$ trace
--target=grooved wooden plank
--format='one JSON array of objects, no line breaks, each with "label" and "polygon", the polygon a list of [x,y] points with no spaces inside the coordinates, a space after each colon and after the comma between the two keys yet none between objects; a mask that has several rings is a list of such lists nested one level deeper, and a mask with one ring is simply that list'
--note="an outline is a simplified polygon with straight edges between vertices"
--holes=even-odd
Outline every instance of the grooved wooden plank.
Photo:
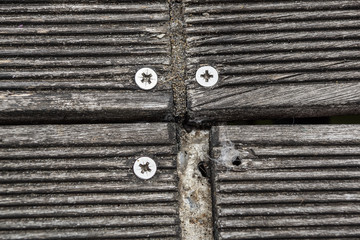
[{"label": "grooved wooden plank", "polygon": [[[113,91],[89,90],[84,91],[74,90],[64,90],[55,92],[50,90],[38,91],[20,91],[12,90],[11,92],[7,91],[0,91],[0,97],[1,101],[0,110],[0,122],[26,122],[30,121],[53,122],[57,122],[62,120],[69,121],[81,121],[85,119],[89,122],[100,121],[130,121],[135,119],[150,120],[156,115],[159,119],[168,120],[172,119],[171,113],[172,101],[172,93],[163,91],[155,92],[138,92],[129,90],[120,92],[112,90]],[[64,72],[59,73],[64,75]]]},{"label": "grooved wooden plank", "polygon": [[[17,5],[9,4],[4,4],[0,5],[0,13],[5,14],[14,14],[16,15],[20,13],[24,14],[35,13],[50,13],[48,14],[57,13],[57,14],[70,12],[77,13],[98,13],[104,12],[109,13],[113,12],[117,13],[121,12],[126,13],[139,13],[139,7],[141,7],[143,12],[165,12],[169,10],[166,5],[159,3],[155,3],[147,5],[139,6],[139,4],[128,4],[124,5],[116,4],[100,4],[92,5],[71,3],[73,4],[66,3],[66,1],[60,1],[65,4],[52,4],[57,2],[56,1],[46,4],[34,4],[30,1],[25,1],[30,4]],[[34,2],[39,2],[38,0]]]},{"label": "grooved wooden plank", "polygon": [[307,239],[330,238],[344,239],[360,237],[358,232],[360,211],[359,205],[360,199],[360,189],[358,172],[360,163],[358,133],[359,129],[358,125],[303,125],[239,126],[231,125],[213,127],[211,137],[211,157],[213,161],[213,190],[215,217],[216,239]]},{"label": "grooved wooden plank", "polygon": [[[261,11],[284,10],[309,10],[340,9],[346,9],[359,8],[359,1],[347,1],[347,0],[339,2],[340,1],[313,1],[309,2],[305,1],[284,1],[280,2],[268,1],[255,1],[257,2],[249,1],[229,1],[221,6],[215,5],[226,1],[216,0],[184,0],[185,3],[193,3],[195,6],[190,6],[184,11],[187,13],[191,13],[193,14],[201,12],[207,12],[209,11],[213,13],[222,12],[232,12]],[[204,5],[200,3],[213,3]],[[241,4],[235,3],[237,2]]]},{"label": "grooved wooden plank", "polygon": [[[78,123],[99,122],[172,121],[172,110],[173,102],[171,86],[167,78],[170,66],[170,44],[168,31],[169,5],[167,1],[99,1],[95,2],[81,1],[42,1],[1,1],[0,6],[0,69],[0,123],[26,124],[30,123]],[[141,67],[150,67],[158,74],[158,84],[152,91],[141,90],[135,83],[135,74]]]},{"label": "grooved wooden plank", "polygon": [[[84,181],[96,181],[100,182],[115,181],[123,180],[124,181],[130,181],[134,179],[132,171],[131,173],[127,168],[127,170],[119,171],[110,170],[104,171],[98,170],[88,171],[84,170],[66,171],[23,171],[19,172],[15,171],[3,172],[0,181],[3,183],[8,183],[12,182],[15,183],[38,182],[49,182],[53,181],[54,182],[61,181],[65,182]],[[171,181],[175,181],[176,177],[174,171],[168,171],[164,170],[159,172],[163,173],[156,179],[161,182]],[[50,179],[49,176],[53,176]]]},{"label": "grooved wooden plank", "polygon": [[277,232],[268,231],[267,229],[260,229],[255,232],[251,230],[244,231],[243,233],[235,232],[230,232],[232,231],[221,233],[222,239],[258,239],[258,235],[260,235],[264,238],[269,239],[292,239],[300,237],[316,239],[323,238],[327,239],[329,237],[345,238],[352,237],[358,237],[360,233],[359,229],[354,229],[350,227],[346,227],[342,229],[332,228],[334,229],[328,229],[324,227],[320,227],[316,228],[301,229],[291,228],[280,230]]},{"label": "grooved wooden plank", "polygon": [[309,216],[305,217],[289,216],[284,216],[280,219],[277,217],[272,216],[267,219],[272,220],[264,222],[261,216],[257,217],[255,216],[250,218],[248,217],[243,217],[239,219],[228,220],[224,220],[219,223],[222,227],[233,228],[238,228],[243,227],[247,228],[252,227],[274,227],[281,226],[285,224],[287,227],[318,226],[327,225],[331,225],[335,226],[339,224],[348,225],[359,225],[359,216],[344,216],[334,215],[330,216],[324,215],[326,216]]},{"label": "grooved wooden plank", "polygon": [[[325,145],[360,145],[360,139],[356,137],[360,132],[360,125],[347,125],[345,124],[338,127],[334,125],[276,125],[250,126],[244,127],[244,130],[238,126],[218,126],[213,132],[215,137],[213,143],[216,147],[223,142],[228,140],[234,143],[239,143],[248,145],[253,144],[264,146],[278,145],[293,146],[306,145],[304,146]],[[270,134],[264,134],[266,133],[272,133]]]},{"label": "grooved wooden plank", "polygon": [[[236,186],[241,184],[223,184],[217,189],[218,193],[218,204],[223,205],[240,204],[238,205],[255,204],[264,204],[270,201],[281,203],[326,203],[346,201],[351,202],[359,202],[360,197],[358,192],[350,192],[342,193],[344,192],[331,193],[325,191],[329,191],[358,190],[358,186],[355,185],[355,180],[352,185],[348,184],[351,188],[348,188],[346,183],[341,182],[336,184],[334,183],[326,188],[321,188],[322,184],[327,185],[327,183],[318,184],[312,187],[302,183],[290,182],[283,185],[288,186],[287,188],[281,188],[280,183],[274,184],[273,191],[277,188],[277,191],[287,191],[291,193],[270,193],[264,186],[263,188],[255,186],[255,184],[249,184],[243,183],[244,187]],[[257,191],[260,193],[250,193],[253,187],[253,191]],[[300,185],[302,188],[295,188]],[[295,185],[291,189],[290,185]],[[315,193],[308,191],[318,191]]]},{"label": "grooved wooden plank", "polygon": [[103,157],[135,156],[139,156],[145,152],[156,152],[160,156],[165,156],[169,154],[176,154],[177,148],[176,146],[166,146],[159,145],[155,146],[119,146],[81,147],[74,148],[72,147],[37,147],[36,149],[32,148],[18,148],[14,147],[10,148],[0,148],[0,159],[28,159],[30,155],[32,159],[33,158],[47,158],[51,157],[58,158],[75,158],[73,157],[82,158],[89,158],[102,156]]},{"label": "grooved wooden plank", "polygon": [[[230,217],[245,216],[270,216],[275,215],[281,217],[285,215],[294,215],[298,216],[307,215],[337,214],[350,214],[359,215],[360,209],[357,204],[351,203],[346,204],[342,203],[322,204],[319,206],[312,204],[304,204],[300,205],[298,203],[291,205],[287,204],[272,206],[262,206],[256,205],[251,207],[247,206],[236,207],[232,206],[224,206],[218,207],[218,216],[222,218]],[[226,229],[222,230],[226,232]],[[275,231],[278,229],[272,229]],[[266,218],[263,220],[266,221]]]},{"label": "grooved wooden plank", "polygon": [[[275,156],[288,157],[297,157],[299,156],[314,157],[314,156],[329,157],[328,154],[330,152],[333,154],[330,156],[336,156],[340,157],[347,156],[360,156],[360,150],[359,146],[354,145],[332,146],[326,146],[322,145],[316,146],[268,146],[260,147],[253,145],[248,147],[248,149],[241,151],[241,155],[245,158],[254,158],[252,151],[256,152],[256,156],[269,157]],[[213,149],[214,156],[218,157],[222,154],[220,149]],[[251,150],[249,153],[249,148]]]},{"label": "grooved wooden plank", "polygon": [[135,193],[123,194],[119,193],[111,194],[70,194],[57,194],[53,195],[51,194],[37,195],[33,194],[29,195],[21,194],[23,195],[1,196],[0,199],[0,206],[23,206],[30,205],[28,206],[39,205],[65,205],[69,204],[73,205],[92,204],[119,204],[142,203],[167,202],[176,202],[176,193]]},{"label": "grooved wooden plank", "polygon": [[55,182],[27,183],[16,183],[0,184],[0,194],[4,195],[9,194],[32,194],[55,193],[102,193],[135,192],[140,191],[145,192],[177,191],[177,182],[158,182],[155,186],[152,183],[134,182],[110,181],[105,184],[98,182],[88,182],[82,181],[80,182],[63,182],[59,183]]},{"label": "grooved wooden plank", "polygon": [[75,226],[84,228],[115,227],[129,227],[149,225],[156,221],[160,225],[175,225],[177,221],[175,217],[159,216],[147,216],[149,217],[133,216],[122,217],[116,216],[111,216],[109,217],[90,217],[68,218],[60,218],[54,219],[50,218],[37,219],[33,218],[27,219],[0,219],[0,229],[9,229],[13,230],[20,229],[35,229],[58,228],[72,228]]},{"label": "grooved wooden plank", "polygon": [[33,24],[72,24],[76,23],[80,24],[85,23],[89,24],[96,23],[117,23],[134,21],[137,22],[151,22],[164,21],[168,20],[168,16],[163,14],[153,13],[145,13],[138,15],[124,13],[120,16],[119,14],[114,14],[105,13],[101,14],[91,14],[87,15],[83,14],[79,15],[68,14],[60,15],[55,18],[51,15],[33,16],[12,16],[0,17],[0,21],[10,25],[11,24],[20,24],[24,22],[30,25]]},{"label": "grooved wooden plank", "polygon": [[[240,19],[238,13],[228,12],[232,9],[225,9],[228,11],[215,12],[207,8],[202,10],[207,13],[211,13],[211,15],[199,15],[187,20],[186,22],[191,25],[195,25],[199,24],[203,25],[210,24],[215,24],[220,22],[225,23],[236,23],[259,22],[263,21],[274,22],[279,22],[289,20],[294,20],[298,21],[305,20],[316,20],[337,19],[356,18],[360,16],[358,10],[351,10],[333,11],[330,16],[327,11],[312,11],[310,12],[305,10],[303,11],[292,12],[288,11],[284,12],[277,12],[270,14],[268,12],[258,13],[251,12],[249,13],[241,13]],[[199,8],[198,11],[202,11]]]},{"label": "grooved wooden plank", "polygon": [[2,126],[0,130],[0,147],[35,147],[68,146],[76,147],[79,146],[109,146],[154,145],[171,145],[175,144],[175,128],[173,124],[161,123],[134,123],[130,124],[98,124],[94,125],[90,124],[68,125],[14,125]]},{"label": "grooved wooden plank", "polygon": [[20,232],[16,230],[12,231],[3,231],[0,239],[66,239],[80,239],[93,238],[91,239],[112,238],[129,239],[140,238],[155,237],[162,238],[173,237],[177,235],[177,231],[174,227],[168,226],[164,226],[160,228],[139,227],[127,228],[109,228],[75,229],[58,229],[56,232],[51,230],[34,230],[24,231]]},{"label": "grooved wooden plank", "polygon": [[[179,239],[180,235],[178,212],[178,187],[176,165],[176,146],[175,125],[168,123],[134,123],[130,124],[90,124],[68,125],[3,125],[0,129],[0,148],[2,153],[0,159],[0,220],[1,230],[0,239],[108,239],[112,238],[133,239],[155,238],[160,239]],[[133,164],[140,156],[148,156],[154,159],[158,168],[153,178],[146,180],[139,179],[133,172]]]},{"label": "grooved wooden plank", "polygon": [[269,38],[271,38],[273,42],[281,43],[285,43],[290,40],[295,41],[316,41],[329,39],[330,40],[355,39],[359,36],[360,32],[356,29],[335,29],[332,31],[325,30],[311,31],[283,32],[277,32],[271,33],[267,32],[263,33],[243,33],[240,35],[222,34],[221,36],[216,35],[200,36],[191,36],[187,38],[187,40],[190,46],[205,46],[221,44],[221,43],[226,44],[257,43],[261,43],[259,42],[267,43]]},{"label": "grooved wooden plank", "polygon": [[69,217],[92,216],[117,216],[122,215],[126,216],[165,215],[177,215],[177,207],[176,203],[145,203],[143,204],[119,204],[113,205],[109,204],[103,205],[69,205],[65,207],[61,206],[19,206],[11,208],[7,207],[1,207],[0,216],[2,218],[19,218],[42,217]]},{"label": "grooved wooden plank", "polygon": [[[360,1],[281,1],[227,1],[211,0],[207,1],[187,0],[185,4],[185,16],[187,39],[187,74],[188,104],[190,121],[194,123],[219,121],[223,122],[263,118],[312,117],[353,114],[360,114],[358,106],[360,102],[359,94],[360,90],[358,69],[359,61],[357,51],[360,24],[358,14]],[[213,87],[202,87],[196,82],[195,75],[198,68],[205,65],[209,65],[217,69],[219,76],[219,82]]]},{"label": "grooved wooden plank", "polygon": [[326,116],[334,114],[338,115],[355,114],[360,113],[358,108],[360,101],[359,95],[357,89],[360,89],[360,82],[348,82],[330,83],[322,82],[311,84],[298,84],[294,83],[282,84],[267,84],[260,86],[254,85],[207,89],[189,89],[188,96],[190,116],[193,120],[197,119],[203,121],[221,121],[245,119],[264,118],[305,117],[314,116]]},{"label": "grooved wooden plank", "polygon": [[[128,163],[133,160],[131,157],[125,158],[116,157],[112,158],[104,158],[91,158],[79,159],[75,158],[65,159],[35,159],[1,160],[2,170],[12,171],[27,170],[57,170],[76,169],[80,170],[89,169],[87,170],[111,169],[116,170],[127,169]],[[164,169],[163,168],[167,169],[176,168],[176,161],[170,157],[158,158],[158,168]]]}]

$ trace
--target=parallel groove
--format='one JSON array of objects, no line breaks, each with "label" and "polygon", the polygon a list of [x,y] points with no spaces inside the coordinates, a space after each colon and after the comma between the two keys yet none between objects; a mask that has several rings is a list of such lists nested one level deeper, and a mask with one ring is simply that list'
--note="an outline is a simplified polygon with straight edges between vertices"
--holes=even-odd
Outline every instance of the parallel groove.
[{"label": "parallel groove", "polygon": [[284,225],[284,219],[286,222],[286,227],[295,227],[318,226],[323,226],[352,225],[360,225],[360,220],[359,216],[350,216],[332,215],[328,216],[323,216],[287,216],[283,216],[281,221],[277,217],[269,216],[268,219],[269,221],[264,222],[262,216],[243,217],[238,219],[222,220],[218,221],[220,225],[226,228],[240,228],[263,227],[280,227]]},{"label": "parallel groove", "polygon": [[[304,125],[282,126],[261,126],[220,126],[212,128],[212,158],[217,159],[214,163],[213,184],[217,233],[216,239],[327,239],[333,237],[340,239],[352,237],[359,237],[360,215],[360,192],[358,171],[360,162],[358,149],[359,145],[357,138],[359,127],[355,125]],[[231,163],[235,156],[241,159],[241,165],[236,166]]]},{"label": "parallel groove", "polygon": [[120,192],[125,193],[131,193],[139,191],[146,192],[177,191],[177,182],[157,182],[155,186],[151,183],[145,184],[141,182],[136,183],[122,182],[115,182],[115,181],[103,183],[95,182],[87,182],[83,181],[81,182],[67,182],[35,183],[18,183],[0,184],[0,195],[21,194],[43,194],[47,193],[51,194],[56,193],[116,193]]},{"label": "parallel groove", "polygon": [[[54,158],[47,159],[43,159],[7,160],[1,160],[1,171],[8,171],[31,170],[64,170],[69,169],[78,170],[89,169],[87,170],[111,169],[115,170],[126,169],[128,168],[128,163],[132,161],[132,158],[122,158],[118,157],[112,158],[107,158],[88,158],[52,159]],[[171,169],[176,168],[176,160],[165,156],[165,158],[159,158],[157,161],[159,169]]]},{"label": "parallel groove", "polygon": [[[0,88],[6,92],[11,90],[13,95],[17,95],[16,99],[0,95],[0,99],[12,104],[11,109],[18,109],[9,113],[7,107],[0,106],[0,123],[10,123],[25,124],[30,122],[53,123],[120,122],[149,121],[171,121],[172,101],[171,84],[166,80],[170,64],[169,17],[169,5],[167,1],[76,1],[59,1],[39,0],[37,1],[1,1],[0,6]],[[162,96],[157,100],[151,96],[141,99],[144,92],[136,84],[134,80],[135,73],[144,66],[153,68],[158,76],[158,85],[151,91]],[[112,104],[113,112],[109,113],[105,106],[99,106],[97,112],[85,114],[79,112],[83,105],[92,106],[96,105],[95,99],[101,101],[113,98],[116,103]],[[95,92],[80,93],[68,102],[68,109],[63,108],[63,100],[69,98],[73,89],[85,90],[94,89],[100,90]],[[149,103],[154,106],[160,103],[163,109],[159,111],[147,108]],[[49,89],[47,96],[40,96],[38,90]],[[136,109],[131,106],[131,96],[138,103]],[[22,95],[21,90],[27,90],[29,95]],[[49,110],[42,108],[43,104],[50,106]],[[127,100],[119,96],[130,96]],[[27,109],[29,105],[33,106],[32,110]],[[107,91],[114,90],[113,94]],[[50,96],[52,100],[45,99]]]},{"label": "parallel groove", "polygon": [[177,193],[133,193],[123,194],[119,193],[111,194],[74,194],[69,193],[65,194],[51,194],[38,195],[34,194],[28,195],[24,195],[0,196],[0,206],[43,206],[60,205],[64,206],[69,205],[82,205],[89,204],[87,205],[100,204],[119,204],[142,203],[157,203],[176,202]]},{"label": "parallel groove", "polygon": [[109,228],[77,229],[58,229],[56,233],[51,230],[46,231],[23,231],[19,234],[18,231],[3,231],[0,239],[75,239],[73,238],[82,239],[100,239],[109,238],[132,239],[138,237],[138,238],[157,237],[161,238],[172,237],[176,236],[176,229],[172,227],[165,226],[160,228],[148,228],[139,227],[133,228],[114,228],[116,229]]},{"label": "parallel groove", "polygon": [[[15,125],[1,126],[0,135],[0,161],[0,239],[107,239],[111,238],[134,239],[156,238],[161,239],[178,239],[180,233],[178,214],[178,189],[176,165],[175,125],[163,123],[134,123],[130,124],[35,125]],[[158,168],[154,177],[146,181],[140,179],[133,173],[133,164],[139,156],[151,156],[157,163]]]},{"label": "parallel groove", "polygon": [[[185,5],[185,21],[188,46],[187,50],[188,62],[187,67],[188,101],[190,120],[196,122],[231,121],[266,118],[303,117],[355,114],[360,113],[352,102],[360,103],[359,95],[347,88],[348,81],[359,82],[358,67],[358,43],[360,24],[359,1],[215,1],[206,1],[186,0]],[[198,68],[203,65],[211,65],[219,71],[220,80],[213,88],[203,88],[197,84],[194,76]],[[256,90],[250,94],[242,93],[242,86],[255,87],[260,91],[267,92],[267,107],[256,103],[262,98]],[[319,92],[318,82],[324,84],[337,82],[337,88],[330,89],[325,92]],[[304,102],[309,97],[319,102],[319,107]],[[272,101],[277,98],[277,89],[283,88],[281,101]],[[290,91],[286,92],[287,85],[293,85]],[[229,105],[227,99],[231,103],[232,109],[225,110]],[[270,110],[264,114],[263,107]],[[219,96],[220,91],[225,92]],[[306,93],[311,94],[307,98]]]},{"label": "parallel groove", "polygon": [[8,219],[0,219],[0,230],[3,229],[13,230],[20,229],[40,229],[63,228],[70,228],[79,227],[83,228],[88,227],[98,228],[105,227],[125,227],[144,226],[151,225],[154,221],[159,225],[176,225],[176,217],[150,216],[143,218],[135,216],[131,216],[123,217],[114,216],[112,217],[90,217],[68,218],[60,218],[54,219],[50,218],[36,219],[33,218],[20,220],[15,218],[12,222]]},{"label": "parallel groove", "polygon": [[268,43],[270,38],[272,43],[281,42],[287,42],[291,40],[292,43],[299,42],[304,42],[311,41],[313,42],[327,40],[357,39],[360,34],[357,29],[343,29],[339,28],[332,31],[302,31],[283,33],[282,32],[276,33],[252,33],[238,35],[234,35],[230,34],[218,36],[219,35],[211,35],[211,34],[204,36],[191,36],[187,38],[188,44],[191,46],[207,46],[221,44],[230,44],[253,43]]},{"label": "parallel groove", "polygon": [[[40,171],[2,172],[0,179],[1,183],[17,183],[40,182],[55,182],[62,181],[66,182],[81,181],[94,181],[98,182],[117,181],[122,180],[124,181],[133,180],[133,173],[128,170],[118,171],[111,170],[103,171],[98,170],[88,171],[84,170],[70,171],[72,170],[64,171]],[[173,181],[176,179],[175,175],[176,171],[162,170],[164,171],[158,171],[162,173],[157,179],[159,181]],[[53,176],[50,178],[48,177]]]},{"label": "parallel groove", "polygon": [[252,204],[264,204],[273,201],[279,203],[316,203],[347,202],[359,202],[358,186],[356,186],[356,181],[332,181],[332,183],[325,182],[316,184],[309,180],[307,184],[302,182],[272,183],[266,183],[262,186],[263,182],[246,184],[247,183],[237,184],[224,184],[218,187],[217,201],[219,205],[226,205],[237,204],[241,205]]},{"label": "parallel groove", "polygon": [[329,12],[327,11],[309,12],[305,11],[301,12],[278,12],[270,14],[268,13],[256,13],[252,12],[248,14],[244,13],[238,14],[228,14],[228,12],[223,13],[223,12],[212,14],[208,16],[203,16],[193,17],[185,22],[193,26],[199,24],[203,26],[210,25],[230,24],[253,23],[260,23],[264,21],[269,22],[279,22],[290,21],[294,22],[301,21],[316,21],[352,19],[355,19],[360,17],[358,10],[352,9],[353,10],[339,11],[333,11]]},{"label": "parallel groove", "polygon": [[128,204],[126,205],[122,204],[110,205],[112,204],[102,205],[70,205],[65,208],[61,206],[35,206],[31,207],[27,206],[7,207],[0,207],[0,218],[20,218],[43,217],[69,217],[92,216],[117,216],[121,215],[128,216],[161,215],[173,215],[177,214],[177,207],[176,203],[154,203],[148,204]]},{"label": "parallel groove", "polygon": [[[121,12],[128,13],[139,13],[139,4],[128,4],[124,5],[114,4],[98,4],[94,5],[82,4],[58,4],[54,3],[48,4],[34,4],[30,1],[25,1],[30,4],[21,5],[5,4],[0,4],[0,13],[8,15],[12,14],[16,15],[20,13],[23,14],[29,14],[33,13],[42,14],[51,14],[56,13],[58,14],[72,12],[79,14],[80,13],[95,13],[102,12],[109,13],[113,12],[117,13]],[[164,12],[168,11],[167,5],[157,3],[157,4],[142,6],[142,12]],[[61,1],[64,3],[66,1]]]}]

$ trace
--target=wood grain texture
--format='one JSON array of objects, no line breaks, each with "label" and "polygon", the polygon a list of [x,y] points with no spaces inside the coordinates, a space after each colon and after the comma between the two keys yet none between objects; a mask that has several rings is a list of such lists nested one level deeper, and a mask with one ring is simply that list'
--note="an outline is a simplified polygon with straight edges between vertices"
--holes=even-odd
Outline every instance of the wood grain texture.
[{"label": "wood grain texture", "polygon": [[[160,123],[135,123],[131,124],[93,124],[71,125],[12,125],[2,126],[0,132],[0,148],[2,152],[0,159],[0,220],[1,230],[0,239],[108,239],[112,238],[129,239],[142,239],[146,238],[163,239],[179,239],[180,233],[178,215],[178,188],[176,168],[176,141],[174,124]],[[154,177],[146,181],[137,178],[132,169],[135,160],[142,156],[150,156],[156,161],[158,169]]]},{"label": "wood grain texture", "polygon": [[68,90],[52,91],[48,90],[44,91],[0,91],[0,122],[7,123],[46,122],[101,122],[114,121],[118,122],[139,120],[146,121],[157,119],[167,121],[172,120],[172,112],[173,100],[171,92],[158,91],[148,92],[107,90],[103,91],[99,90]]},{"label": "wood grain texture", "polygon": [[[359,176],[360,157],[358,136],[360,127],[356,125],[318,125],[236,126],[213,126],[211,136],[213,167],[213,199],[216,218],[215,225],[216,239],[305,239],[334,238],[338,239],[359,238],[360,194]],[[238,163],[232,163],[237,159]]]},{"label": "wood grain texture", "polygon": [[[0,7],[0,123],[26,124],[30,123],[65,123],[156,121],[171,121],[173,110],[171,84],[167,81],[170,61],[170,43],[168,33],[169,10],[168,1],[99,1],[95,2],[81,1],[50,1],[1,1]],[[141,90],[134,81],[135,72],[143,67],[154,68],[158,76],[158,84],[152,91]]]},{"label": "wood grain texture", "polygon": [[[187,39],[187,70],[188,104],[190,121],[197,123],[220,121],[232,121],[264,118],[313,117],[360,113],[358,106],[360,102],[359,67],[358,49],[359,43],[359,1],[287,1],[283,2],[271,1],[229,1],[211,0],[207,1],[187,0],[185,4],[185,16]],[[219,71],[219,82],[212,88],[201,87],[195,80],[195,74],[198,68],[204,65],[214,66]]]}]

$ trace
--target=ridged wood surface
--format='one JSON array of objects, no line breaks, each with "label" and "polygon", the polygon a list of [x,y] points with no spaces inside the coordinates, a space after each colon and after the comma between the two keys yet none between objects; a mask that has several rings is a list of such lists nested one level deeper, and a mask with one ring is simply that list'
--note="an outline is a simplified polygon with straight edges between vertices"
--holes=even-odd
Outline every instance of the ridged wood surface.
[{"label": "ridged wood surface", "polygon": [[[188,103],[190,119],[195,122],[208,121],[233,121],[245,119],[324,116],[360,113],[358,106],[360,101],[359,64],[358,52],[359,46],[360,10],[360,1],[306,1],[251,1],[243,0],[231,1],[211,0],[205,1],[185,0],[185,16],[187,40],[187,71]],[[197,84],[195,77],[196,70],[202,65],[211,65],[219,71],[219,82],[213,87],[205,88]]]},{"label": "ridged wood surface", "polygon": [[[220,126],[212,128],[212,159],[214,160],[213,185],[215,219],[215,238],[221,239],[358,239],[360,235],[360,209],[359,205],[360,197],[360,166],[359,137],[360,127],[356,125],[324,125],[258,126]],[[237,158],[239,162],[237,166],[231,162]]]},{"label": "ridged wood surface", "polygon": [[[143,120],[169,120],[172,112],[172,97],[170,84],[166,81],[170,60],[170,44],[168,31],[169,21],[169,7],[167,1],[51,1],[1,1],[0,9],[0,122],[25,123],[30,121],[49,122],[130,121]],[[154,68],[158,76],[158,85],[151,91],[141,90],[134,81],[135,72],[143,67]]]},{"label": "ridged wood surface", "polygon": [[[179,228],[177,196],[176,151],[175,129],[173,124],[160,123],[138,124],[57,125],[23,125],[1,126],[0,134],[0,239],[140,239],[144,238],[163,239],[179,239]],[[140,156],[149,156],[156,161],[158,169],[154,177],[149,180],[140,180],[132,171],[134,161]]]}]

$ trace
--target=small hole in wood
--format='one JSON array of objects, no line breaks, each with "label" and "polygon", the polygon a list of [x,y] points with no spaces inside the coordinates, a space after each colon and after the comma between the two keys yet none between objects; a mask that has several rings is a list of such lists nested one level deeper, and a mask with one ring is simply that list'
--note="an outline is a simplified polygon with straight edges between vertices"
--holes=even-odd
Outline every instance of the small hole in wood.
[{"label": "small hole in wood", "polygon": [[203,177],[208,177],[208,175],[205,162],[204,161],[200,161],[202,162],[199,162],[198,167],[198,169]]},{"label": "small hole in wood", "polygon": [[241,164],[242,163],[240,158],[238,157],[231,163],[235,166],[240,166]]}]

